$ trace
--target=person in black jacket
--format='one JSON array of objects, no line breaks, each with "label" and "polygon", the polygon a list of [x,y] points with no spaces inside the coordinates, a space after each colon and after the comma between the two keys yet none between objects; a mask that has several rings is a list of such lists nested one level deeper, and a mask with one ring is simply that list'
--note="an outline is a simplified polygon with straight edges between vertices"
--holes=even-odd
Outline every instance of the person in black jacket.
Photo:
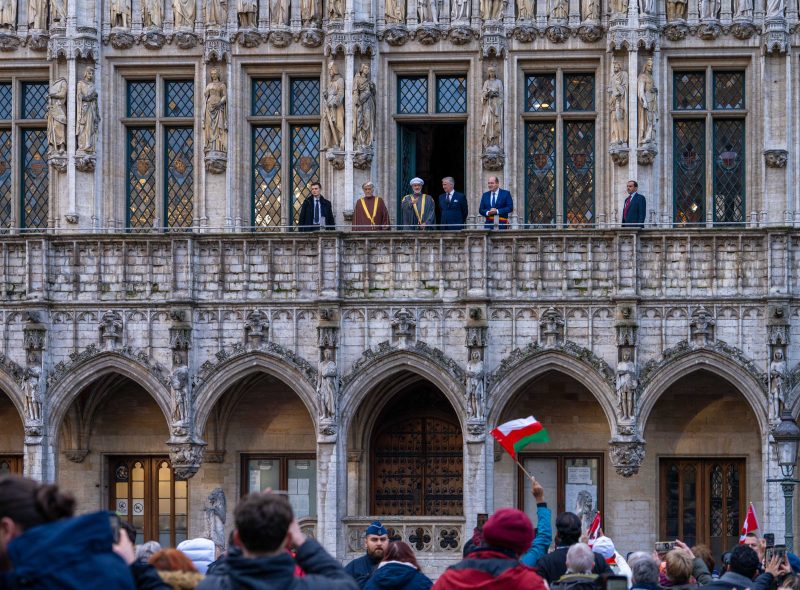
[{"label": "person in black jacket", "polygon": [[378,521],[373,521],[366,529],[364,538],[365,544],[366,554],[351,561],[345,568],[346,572],[357,582],[360,588],[364,588],[370,577],[383,559],[389,547],[389,539],[387,529]]},{"label": "person in black jacket", "polygon": [[[337,561],[332,557],[313,539],[308,539],[300,530],[287,497],[275,494],[261,493],[249,495],[239,502],[234,513],[235,526],[234,543],[242,548],[242,556],[230,555],[222,562],[197,586],[197,590],[232,590],[238,588],[246,588],[250,590],[309,590],[313,589],[340,590],[358,590],[358,586]],[[297,563],[307,575],[295,578],[295,561],[286,549],[291,546],[295,547]]]},{"label": "person in black jacket", "polygon": [[[575,514],[570,512],[565,512],[558,515],[556,519],[556,550],[540,558],[537,562],[536,569],[543,578],[550,584],[558,580],[567,572],[566,559],[569,547],[579,542],[582,530],[580,518]],[[594,553],[595,565],[592,574],[614,574],[601,555]]]},{"label": "person in black jacket", "polygon": [[321,195],[321,185],[318,181],[311,184],[311,196],[307,197],[303,202],[299,214],[298,227],[300,232],[314,231],[318,231],[323,224],[325,228],[331,230],[335,229],[335,220],[333,215],[331,202]]}]

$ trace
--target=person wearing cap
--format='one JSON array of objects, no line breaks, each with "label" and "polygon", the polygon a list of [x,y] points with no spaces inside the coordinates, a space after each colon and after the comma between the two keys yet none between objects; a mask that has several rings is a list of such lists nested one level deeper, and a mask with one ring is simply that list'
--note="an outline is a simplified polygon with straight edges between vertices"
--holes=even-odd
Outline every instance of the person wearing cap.
[{"label": "person wearing cap", "polygon": [[598,554],[604,559],[615,575],[623,575],[627,577],[630,585],[631,577],[631,571],[626,561],[616,550],[613,541],[608,537],[602,534],[602,529],[600,529],[601,535],[591,544],[591,548],[594,553]]},{"label": "person wearing cap", "polygon": [[381,231],[389,229],[390,221],[388,210],[382,198],[374,195],[375,186],[372,181],[367,181],[362,184],[363,196],[355,203],[353,214],[352,231]]},{"label": "person wearing cap", "polygon": [[421,193],[424,182],[421,178],[415,176],[410,182],[412,193],[403,196],[401,202],[402,228],[408,230],[419,230],[434,229],[435,223],[435,205],[433,199],[429,195]]},{"label": "person wearing cap", "polygon": [[363,589],[372,575],[375,571],[387,552],[389,544],[388,531],[379,521],[374,521],[366,528],[365,535],[365,544],[366,554],[353,560],[345,567],[345,571],[358,583],[359,587]]},{"label": "person wearing cap", "polygon": [[485,524],[482,531],[484,545],[473,550],[463,560],[447,569],[438,579],[432,590],[490,590],[511,589],[546,590],[547,587],[535,570],[519,561],[520,556],[526,553],[531,545],[534,536],[533,527],[529,518],[524,512],[511,508],[504,508],[495,512]]},{"label": "person wearing cap", "polygon": [[485,229],[493,229],[495,222],[495,218],[497,218],[499,229],[509,229],[509,216],[513,210],[513,199],[509,190],[501,189],[498,176],[490,176],[487,181],[487,185],[488,191],[484,192],[481,198],[479,210],[480,215],[486,217]]}]

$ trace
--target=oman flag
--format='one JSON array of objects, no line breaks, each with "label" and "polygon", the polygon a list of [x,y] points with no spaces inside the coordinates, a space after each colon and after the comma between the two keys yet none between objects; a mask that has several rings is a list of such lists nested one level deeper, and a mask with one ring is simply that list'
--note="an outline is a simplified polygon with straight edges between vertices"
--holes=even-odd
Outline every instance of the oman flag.
[{"label": "oman flag", "polygon": [[528,418],[513,420],[500,425],[490,432],[492,435],[506,451],[510,454],[513,459],[517,460],[517,453],[521,451],[525,446],[531,443],[541,443],[549,441],[549,436],[546,429],[534,417],[530,416]]}]

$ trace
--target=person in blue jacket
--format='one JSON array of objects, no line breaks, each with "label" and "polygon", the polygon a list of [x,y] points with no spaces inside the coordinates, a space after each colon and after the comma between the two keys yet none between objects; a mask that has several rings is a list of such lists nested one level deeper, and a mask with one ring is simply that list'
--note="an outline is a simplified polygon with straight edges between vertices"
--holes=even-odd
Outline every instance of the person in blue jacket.
[{"label": "person in blue jacket", "polygon": [[534,567],[539,559],[548,553],[549,546],[552,542],[552,534],[551,511],[548,507],[544,499],[544,489],[532,476],[531,481],[531,492],[535,499],[537,504],[537,528],[535,532],[535,537],[530,548],[520,559],[521,562],[529,566]]},{"label": "person in blue jacket", "polygon": [[433,584],[432,580],[423,574],[421,572],[413,550],[407,542],[397,541],[391,543],[382,562],[380,562],[377,569],[368,580],[364,590],[429,590]]}]

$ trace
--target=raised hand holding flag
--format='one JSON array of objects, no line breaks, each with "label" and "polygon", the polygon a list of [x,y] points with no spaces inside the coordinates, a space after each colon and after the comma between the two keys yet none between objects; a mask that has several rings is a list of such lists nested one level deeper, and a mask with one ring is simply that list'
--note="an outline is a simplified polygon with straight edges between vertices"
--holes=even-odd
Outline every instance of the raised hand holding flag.
[{"label": "raised hand holding flag", "polygon": [[741,530],[741,535],[739,540],[739,544],[744,544],[747,533],[751,532],[760,528],[757,520],[752,502],[749,504],[745,520]]},{"label": "raised hand holding flag", "polygon": [[597,511],[592,522],[589,527],[587,531],[587,536],[588,538],[587,543],[591,548],[594,544],[594,543],[600,535],[601,527],[601,515],[599,511]]}]

